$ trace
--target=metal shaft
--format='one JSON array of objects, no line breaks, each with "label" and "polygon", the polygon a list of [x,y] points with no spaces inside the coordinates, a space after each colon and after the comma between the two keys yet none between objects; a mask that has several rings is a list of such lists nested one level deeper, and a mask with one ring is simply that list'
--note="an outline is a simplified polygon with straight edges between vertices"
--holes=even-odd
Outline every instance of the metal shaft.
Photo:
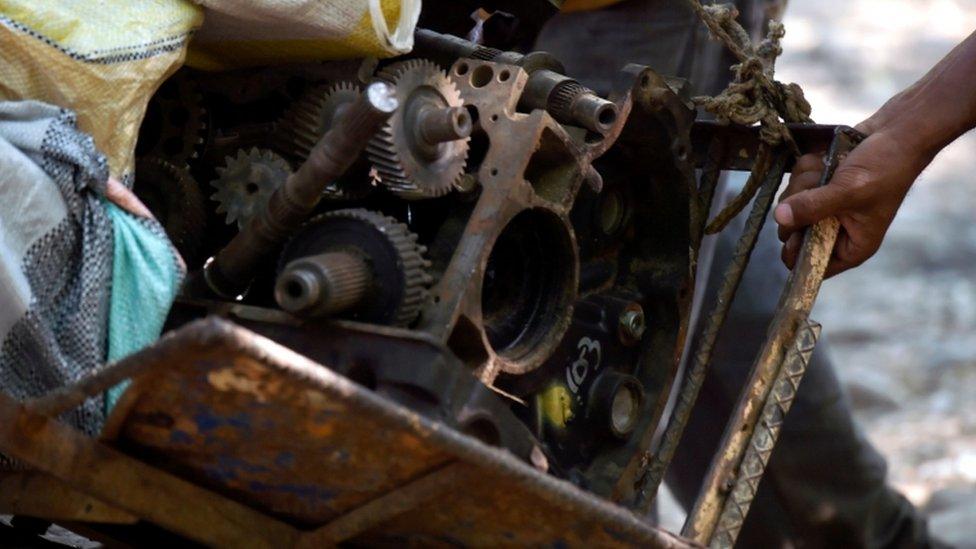
[{"label": "metal shaft", "polygon": [[300,227],[318,203],[324,189],[342,175],[356,159],[379,128],[398,106],[392,85],[382,82],[374,82],[368,86],[362,95],[346,109],[336,125],[323,136],[313,149],[305,163],[272,194],[266,207],[261,211],[222,249],[204,267],[204,276],[210,289],[224,298],[232,299],[245,292],[257,267]]},{"label": "metal shaft", "polygon": [[363,257],[354,252],[336,251],[300,258],[289,263],[277,278],[275,289],[275,299],[281,308],[296,315],[307,317],[318,317],[332,315],[354,307],[366,294],[371,278],[370,268]]},{"label": "metal shaft", "polygon": [[418,129],[421,137],[427,144],[436,144],[465,138],[471,135],[472,127],[472,122],[470,114],[464,107],[448,107],[444,108],[428,108],[421,112],[418,122]]},{"label": "metal shaft", "polygon": [[656,494],[668,466],[673,458],[701,389],[721,327],[724,323],[733,299],[767,216],[782,178],[788,155],[781,153],[776,155],[766,174],[755,174],[763,180],[762,187],[756,199],[721,285],[714,308],[706,319],[700,342],[668,423],[659,448],[652,458],[637,495],[637,505],[643,512],[648,509]]},{"label": "metal shaft", "polygon": [[792,405],[821,331],[821,326],[817,323],[807,320],[801,326],[781,366],[762,411],[761,417],[744,456],[731,491],[719,518],[716,530],[710,542],[710,547],[718,549],[732,549],[754,499],[786,416]]}]

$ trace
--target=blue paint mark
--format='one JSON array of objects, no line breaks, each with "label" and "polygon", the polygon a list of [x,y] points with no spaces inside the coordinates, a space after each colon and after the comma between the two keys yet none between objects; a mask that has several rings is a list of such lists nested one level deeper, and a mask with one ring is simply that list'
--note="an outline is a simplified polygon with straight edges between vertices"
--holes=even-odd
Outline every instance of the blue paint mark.
[{"label": "blue paint mark", "polygon": [[248,483],[249,489],[255,492],[264,493],[275,493],[291,495],[304,500],[308,503],[313,504],[317,502],[329,502],[337,495],[336,491],[314,485],[304,485],[283,483],[281,484],[270,484],[254,480]]},{"label": "blue paint mark", "polygon": [[170,442],[173,444],[182,444],[189,445],[194,442],[192,436],[184,431],[177,429],[175,429],[170,432]]},{"label": "blue paint mark", "polygon": [[295,462],[295,458],[293,454],[287,451],[284,451],[279,453],[275,460],[275,464],[278,468],[285,469],[289,469],[293,467]]},{"label": "blue paint mark", "polygon": [[193,419],[197,426],[198,431],[201,433],[206,433],[220,426],[221,420],[219,417],[214,415],[207,410],[203,410],[196,413],[193,417]]},{"label": "blue paint mark", "polygon": [[201,434],[206,434],[222,426],[226,426],[238,429],[250,434],[251,430],[251,418],[249,414],[245,412],[241,412],[230,416],[222,416],[214,413],[208,409],[200,407],[193,418],[198,430]]},{"label": "blue paint mark", "polygon": [[223,469],[237,472],[238,473],[258,474],[272,472],[268,466],[251,463],[231,455],[217,455],[217,466]]},{"label": "blue paint mark", "polygon": [[505,531],[502,534],[506,539],[510,540],[514,540],[516,537],[514,533],[510,531]]},{"label": "blue paint mark", "polygon": [[552,547],[554,549],[568,549],[569,545],[568,544],[565,540],[562,539],[558,539],[553,542]]},{"label": "blue paint mark", "polygon": [[236,472],[231,470],[226,470],[218,468],[207,467],[203,470],[206,476],[220,483],[225,483],[225,484],[237,479]]}]

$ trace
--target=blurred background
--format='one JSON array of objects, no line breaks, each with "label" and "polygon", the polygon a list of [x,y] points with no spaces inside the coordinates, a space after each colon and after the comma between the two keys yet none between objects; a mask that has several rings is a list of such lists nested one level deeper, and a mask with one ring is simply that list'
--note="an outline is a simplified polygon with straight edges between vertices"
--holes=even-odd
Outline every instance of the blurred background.
[{"label": "blurred background", "polygon": [[[911,500],[930,514],[930,526],[959,547],[976,547],[976,133],[970,132],[942,152],[925,172],[908,197],[880,252],[865,265],[826,282],[813,316],[823,324],[839,374],[851,398],[857,419],[871,440],[888,459],[890,480]],[[976,0],[791,0],[786,10],[784,52],[777,65],[777,79],[802,85],[817,122],[854,124],[866,118],[894,94],[912,83],[976,28]],[[684,515],[669,501],[662,511],[662,519],[679,528]]]}]

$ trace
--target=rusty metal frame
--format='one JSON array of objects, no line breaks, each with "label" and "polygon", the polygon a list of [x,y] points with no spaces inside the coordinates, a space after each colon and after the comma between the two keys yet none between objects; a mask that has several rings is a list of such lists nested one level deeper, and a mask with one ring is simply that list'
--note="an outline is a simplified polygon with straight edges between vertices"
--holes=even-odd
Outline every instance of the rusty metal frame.
[{"label": "rusty metal frame", "polygon": [[[0,450],[86,497],[93,497],[108,506],[207,545],[252,547],[321,546],[376,532],[376,528],[449,490],[457,490],[461,478],[481,484],[486,475],[501,480],[564,513],[566,520],[591,524],[590,530],[577,529],[569,535],[573,546],[582,542],[587,531],[602,541],[622,546],[691,547],[686,541],[649,526],[631,513],[531,467],[515,457],[416,414],[271,341],[223,320],[209,319],[194,322],[176,331],[119,368],[109,367],[92,379],[59,394],[74,395],[101,389],[116,379],[120,370],[149,386],[167,368],[183,368],[180,363],[199,355],[205,367],[213,367],[212,352],[228,358],[231,364],[247,361],[290,372],[313,390],[406,431],[453,457],[433,471],[340,516],[316,529],[304,530],[200,486],[93,439],[37,411],[31,403],[21,404],[0,393]],[[113,418],[117,424],[131,416],[137,391]],[[49,399],[45,405],[45,409],[61,409]],[[83,521],[85,516],[59,518]],[[122,433],[119,424],[109,430]]]},{"label": "rusty metal frame", "polygon": [[[756,359],[694,506],[689,514],[681,534],[700,543],[716,547],[733,547],[779,432],[779,427],[805,371],[805,366],[816,340],[817,329],[812,327],[808,318],[822,283],[839,229],[839,222],[831,217],[816,224],[806,232],[797,263],[784,289],[765,342]],[[823,150],[823,141],[829,131],[830,139],[820,185],[827,184],[842,158],[863,139],[863,135],[849,127],[808,126],[795,127],[804,143],[804,150]],[[713,316],[722,316],[723,303],[720,299]],[[737,264],[734,259],[729,272],[734,275]]]}]

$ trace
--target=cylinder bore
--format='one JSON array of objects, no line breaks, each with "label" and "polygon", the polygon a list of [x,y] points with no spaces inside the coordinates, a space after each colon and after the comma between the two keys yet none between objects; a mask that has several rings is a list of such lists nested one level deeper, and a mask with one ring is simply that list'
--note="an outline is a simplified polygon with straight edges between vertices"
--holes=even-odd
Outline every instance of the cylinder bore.
[{"label": "cylinder bore", "polygon": [[502,369],[511,373],[524,373],[536,367],[549,355],[568,325],[576,292],[578,267],[571,229],[559,216],[549,210],[538,208],[524,211],[514,217],[496,240],[487,262],[482,285],[482,310],[483,322],[489,343],[497,354],[505,360]]}]

